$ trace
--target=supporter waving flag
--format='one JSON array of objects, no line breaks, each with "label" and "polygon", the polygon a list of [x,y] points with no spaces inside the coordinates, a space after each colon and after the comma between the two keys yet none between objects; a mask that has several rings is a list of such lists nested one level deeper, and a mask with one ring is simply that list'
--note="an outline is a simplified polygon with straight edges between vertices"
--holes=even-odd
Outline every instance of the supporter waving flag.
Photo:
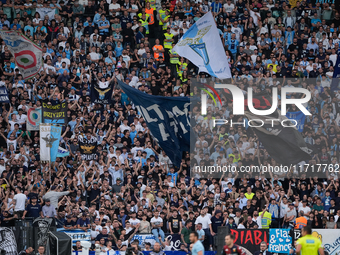
[{"label": "supporter waving flag", "polygon": [[181,56],[187,58],[198,67],[200,72],[205,72],[215,77],[222,79],[232,78],[227,57],[224,50],[212,13],[208,12],[193,25],[188,30],[174,48],[173,51],[177,52]]},{"label": "supporter waving flag", "polygon": [[118,81],[119,85],[131,100],[146,122],[151,133],[158,142],[161,147],[166,153],[174,164],[179,167],[182,159],[182,152],[189,150],[190,144],[190,122],[189,117],[190,103],[190,99],[186,97],[162,97],[149,95],[141,92],[127,85],[120,81]]}]

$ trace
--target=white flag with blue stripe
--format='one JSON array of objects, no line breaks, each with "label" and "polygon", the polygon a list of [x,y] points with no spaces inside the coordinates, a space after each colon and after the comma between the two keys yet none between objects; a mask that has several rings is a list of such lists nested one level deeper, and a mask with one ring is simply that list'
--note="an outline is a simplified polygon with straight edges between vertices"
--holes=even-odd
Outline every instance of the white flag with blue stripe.
[{"label": "white flag with blue stripe", "polygon": [[174,47],[173,51],[177,52],[179,55],[188,59],[199,68],[199,71],[208,73],[212,76],[222,79],[231,78],[231,74],[227,57],[220,38],[212,13],[208,12],[193,25],[188,30]]}]

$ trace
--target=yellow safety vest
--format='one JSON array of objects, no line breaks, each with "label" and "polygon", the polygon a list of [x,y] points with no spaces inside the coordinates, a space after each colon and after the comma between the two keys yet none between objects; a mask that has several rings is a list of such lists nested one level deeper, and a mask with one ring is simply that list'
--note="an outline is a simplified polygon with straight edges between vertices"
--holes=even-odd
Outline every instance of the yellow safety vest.
[{"label": "yellow safety vest", "polygon": [[148,0],[145,2],[150,2],[150,7],[155,10],[156,10],[156,0]]},{"label": "yellow safety vest", "polygon": [[163,25],[162,29],[165,30],[166,30],[168,25],[168,21],[170,17],[170,15],[166,16],[164,19],[165,23]]},{"label": "yellow safety vest", "polygon": [[[164,19],[166,17],[165,12],[165,10],[159,10],[159,15],[161,19]],[[163,23],[160,19],[159,21],[159,25],[163,25]]]},{"label": "yellow safety vest", "polygon": [[261,212],[260,211],[259,216],[261,216],[261,221],[262,229],[269,229],[270,225],[271,225],[272,217],[271,213],[270,213],[266,211],[265,213]]},{"label": "yellow safety vest", "polygon": [[144,21],[143,19],[138,20],[140,21],[142,26],[146,29],[146,34],[149,34],[149,25],[148,21]]},{"label": "yellow safety vest", "polygon": [[[168,49],[172,49],[172,42],[165,42],[164,40],[164,48]],[[169,40],[173,38],[174,36],[174,35],[170,33],[171,34],[166,33],[164,34],[165,38],[165,39]]]},{"label": "yellow safety vest", "polygon": [[179,62],[178,54],[177,53],[172,51],[173,50],[169,50],[169,53],[173,55],[175,55],[178,57],[170,57],[170,63],[173,64],[178,64]]}]

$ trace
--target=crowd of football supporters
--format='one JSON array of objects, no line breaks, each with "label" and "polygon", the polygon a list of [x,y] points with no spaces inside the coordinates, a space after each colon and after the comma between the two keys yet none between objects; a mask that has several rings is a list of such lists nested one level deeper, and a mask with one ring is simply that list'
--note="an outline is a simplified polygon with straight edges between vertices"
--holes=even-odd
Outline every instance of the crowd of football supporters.
[{"label": "crowd of football supporters", "polygon": [[[190,175],[190,164],[211,164],[243,166],[276,164],[251,129],[240,126],[223,125],[217,129],[205,118],[194,115],[198,135],[195,150],[184,154],[180,167],[174,165],[152,136],[143,118],[123,91],[115,87],[110,105],[95,104],[91,102],[90,89],[92,85],[120,80],[145,93],[167,97],[179,97],[190,96],[190,89],[193,79],[203,81],[210,76],[204,72],[199,74],[195,65],[171,50],[183,35],[199,18],[210,10],[214,15],[232,74],[232,83],[244,90],[251,86],[256,94],[273,87],[302,87],[310,90],[312,98],[306,107],[313,114],[306,117],[302,134],[306,143],[314,146],[313,158],[304,163],[338,165],[340,153],[340,94],[330,90],[334,69],[339,51],[340,33],[339,1],[325,0],[286,1],[282,0],[198,0],[194,1],[124,0],[78,0],[74,1],[40,0],[0,1],[0,29],[20,31],[42,48],[44,64],[39,74],[25,81],[4,41],[1,45],[0,87],[7,87],[10,103],[2,103],[0,111],[0,225],[6,227],[15,226],[15,221],[41,217],[54,217],[59,228],[89,230],[93,244],[99,243],[102,251],[125,251],[136,234],[152,234],[165,251],[170,247],[165,234],[181,234],[181,250],[189,249],[191,232],[196,231],[207,249],[215,250],[214,241],[218,226],[228,226],[232,229],[249,229],[277,227],[295,228],[306,225],[316,228],[340,229],[340,195],[338,169],[321,177],[300,175],[298,179],[287,176],[227,173],[217,178],[195,178]],[[52,105],[67,101],[68,124],[64,125],[59,145],[70,152],[69,157],[59,158],[52,165],[40,161],[39,132],[26,129],[27,112],[30,107],[39,107],[48,100]],[[96,160],[83,161],[78,142],[80,136],[98,139]],[[223,100],[227,104],[209,107],[210,118],[218,115],[228,119],[233,118],[231,102]],[[54,17],[40,15],[47,7],[56,11]],[[82,246],[78,242],[74,250],[80,250]],[[145,248],[150,250],[150,243],[144,243]]]}]

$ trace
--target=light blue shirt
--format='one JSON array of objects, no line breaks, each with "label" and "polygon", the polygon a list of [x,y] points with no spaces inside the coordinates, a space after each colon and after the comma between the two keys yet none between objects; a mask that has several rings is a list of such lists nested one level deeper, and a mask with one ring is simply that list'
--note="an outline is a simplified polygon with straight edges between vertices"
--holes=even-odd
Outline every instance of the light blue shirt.
[{"label": "light blue shirt", "polygon": [[[199,239],[201,239],[205,234],[204,230],[202,228],[201,230],[197,230],[198,236]],[[203,244],[203,242],[205,240],[200,240]]]},{"label": "light blue shirt", "polygon": [[203,246],[202,242],[198,241],[193,245],[192,251],[192,255],[197,255],[199,251],[203,251],[202,252],[203,255],[205,251]]}]

